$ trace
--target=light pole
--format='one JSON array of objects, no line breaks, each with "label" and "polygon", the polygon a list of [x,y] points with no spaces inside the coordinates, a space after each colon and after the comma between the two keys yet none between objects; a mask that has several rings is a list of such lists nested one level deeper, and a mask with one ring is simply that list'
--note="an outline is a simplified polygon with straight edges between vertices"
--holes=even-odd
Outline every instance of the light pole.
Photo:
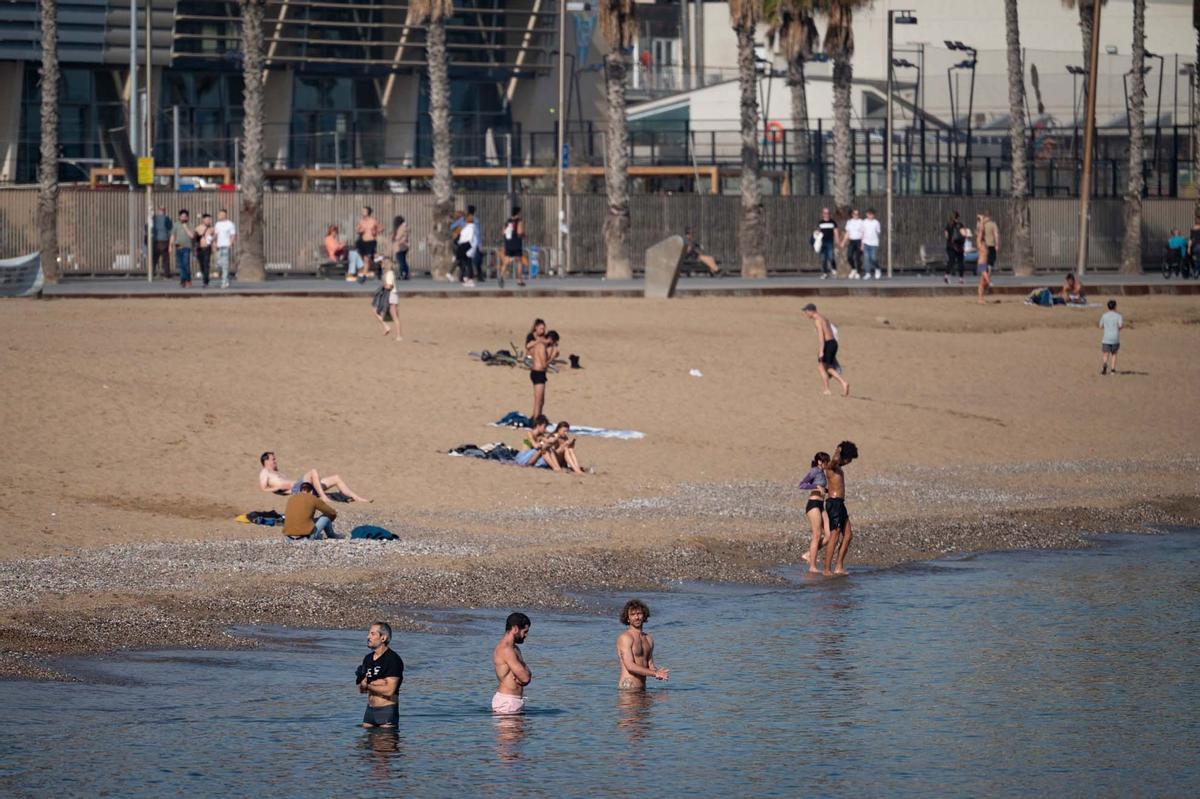
[{"label": "light pole", "polygon": [[556,194],[557,198],[556,205],[557,228],[556,233],[556,267],[561,273],[563,261],[563,228],[565,223],[564,206],[564,170],[568,150],[565,137],[565,56],[566,0],[559,0],[559,34],[557,67],[558,71],[557,102],[558,161]]},{"label": "light pole", "polygon": [[951,69],[967,69],[971,71],[966,129],[966,150],[965,154],[967,185],[968,192],[973,192],[973,185],[971,168],[973,99],[977,58],[977,50],[961,41],[948,41],[944,41],[948,49],[968,53],[968,58],[954,65]]},{"label": "light pole", "polygon": [[[920,105],[921,67],[903,58],[892,58],[892,68],[916,69],[917,75],[914,92],[914,106],[917,110],[914,114],[914,119],[923,118],[923,110]],[[910,143],[907,155],[906,175],[908,179],[906,183],[911,191],[911,182],[912,156]],[[908,141],[911,143],[912,128],[910,126]]]},{"label": "light pole", "polygon": [[886,151],[886,195],[887,239],[887,275],[889,279],[893,276],[893,239],[894,145],[892,140],[893,130],[893,29],[895,24],[912,25],[918,23],[914,11],[889,9],[888,14],[887,50],[885,62],[887,70],[887,88]]}]

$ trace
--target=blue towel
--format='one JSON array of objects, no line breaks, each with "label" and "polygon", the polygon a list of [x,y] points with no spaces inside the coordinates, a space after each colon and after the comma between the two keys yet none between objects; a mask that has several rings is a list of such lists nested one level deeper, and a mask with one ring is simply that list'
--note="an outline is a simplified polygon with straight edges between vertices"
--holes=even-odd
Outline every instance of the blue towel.
[{"label": "blue towel", "polygon": [[351,539],[388,540],[398,540],[398,536],[382,527],[370,525],[360,525],[353,529],[350,536]]}]

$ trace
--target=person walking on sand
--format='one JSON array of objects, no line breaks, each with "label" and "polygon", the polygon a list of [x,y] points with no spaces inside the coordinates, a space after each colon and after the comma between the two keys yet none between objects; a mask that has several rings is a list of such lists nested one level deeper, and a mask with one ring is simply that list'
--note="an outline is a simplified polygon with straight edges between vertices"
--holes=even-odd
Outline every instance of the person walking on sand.
[{"label": "person walking on sand", "polygon": [[1117,304],[1115,300],[1109,300],[1107,304],[1107,311],[1100,317],[1099,326],[1103,331],[1101,346],[1103,359],[1102,363],[1101,376],[1109,373],[1116,374],[1117,357],[1120,346],[1120,331],[1123,327],[1123,317],[1116,310]]},{"label": "person walking on sand", "polygon": [[829,320],[818,312],[815,304],[810,303],[803,307],[803,314],[814,322],[818,339],[818,368],[823,386],[823,394],[830,395],[829,378],[833,378],[842,385],[843,396],[849,396],[849,385],[839,372],[840,367],[837,360],[838,342],[832,325]]},{"label": "person walking on sand", "polygon": [[363,727],[395,728],[398,724],[398,690],[403,681],[404,663],[400,656],[390,648],[392,629],[387,622],[377,621],[370,625],[367,636],[367,644],[371,651],[364,658],[356,673],[359,692],[368,695],[366,710],[362,722]]},{"label": "person walking on sand", "polygon": [[618,683],[618,690],[646,690],[647,678],[652,677],[660,681],[667,681],[669,677],[669,669],[657,667],[654,661],[654,644],[653,637],[643,629],[645,623],[650,617],[650,610],[646,604],[638,599],[632,599],[625,603],[620,615],[620,622],[626,625],[626,629],[618,636],[616,646],[620,669]]},{"label": "person walking on sand", "polygon": [[383,329],[383,335],[387,336],[390,332],[386,319],[389,312],[395,324],[395,341],[402,341],[398,311],[399,294],[397,289],[394,270],[390,266],[384,271],[383,282],[373,298],[373,310]]},{"label": "person walking on sand", "polygon": [[810,470],[799,484],[799,489],[810,491],[805,508],[805,515],[810,523],[812,534],[810,546],[807,552],[802,555],[802,559],[809,564],[809,573],[819,573],[818,554],[820,548],[826,545],[829,535],[829,520],[825,510],[825,499],[828,483],[825,471],[830,461],[828,453],[821,451],[814,454]]},{"label": "person walking on sand", "polygon": [[267,451],[260,456],[260,489],[265,492],[280,494],[298,494],[304,482],[311,483],[317,495],[326,502],[330,501],[326,491],[335,490],[355,501],[370,502],[370,500],[353,492],[345,482],[337,475],[321,478],[315,469],[308,470],[300,480],[292,481],[279,471],[275,452]]},{"label": "person walking on sand", "polygon": [[[317,540],[342,538],[333,530],[333,523],[338,513],[324,501],[316,496],[314,484],[306,481],[301,483],[298,491],[288,498],[285,508],[284,534],[293,540]],[[322,515],[316,516],[317,511]]]},{"label": "person walking on sand", "polygon": [[828,497],[825,504],[828,516],[829,534],[823,574],[827,576],[846,575],[845,560],[853,534],[849,515],[845,505],[845,481],[843,469],[858,457],[857,447],[853,442],[843,441],[837,447],[825,470],[828,488]]},{"label": "person walking on sand", "polygon": [[514,612],[507,617],[505,624],[505,632],[492,653],[493,665],[498,682],[498,688],[492,699],[492,709],[495,714],[509,715],[522,713],[525,703],[524,688],[532,681],[532,674],[524,660],[519,645],[525,642],[531,626],[531,620],[524,613]]}]

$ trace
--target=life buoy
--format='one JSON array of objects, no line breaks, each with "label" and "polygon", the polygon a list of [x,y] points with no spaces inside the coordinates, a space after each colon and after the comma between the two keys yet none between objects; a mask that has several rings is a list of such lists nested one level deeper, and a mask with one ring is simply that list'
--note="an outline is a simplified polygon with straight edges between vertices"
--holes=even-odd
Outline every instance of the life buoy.
[{"label": "life buoy", "polygon": [[769,121],[766,126],[766,137],[768,141],[775,143],[782,142],[784,137],[784,127],[782,123],[778,121]]}]

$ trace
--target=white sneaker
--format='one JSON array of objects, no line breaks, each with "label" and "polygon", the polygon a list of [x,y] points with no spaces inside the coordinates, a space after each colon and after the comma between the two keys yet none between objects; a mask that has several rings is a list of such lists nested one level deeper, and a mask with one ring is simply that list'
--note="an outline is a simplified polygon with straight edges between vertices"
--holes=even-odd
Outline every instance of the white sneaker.
[{"label": "white sneaker", "polygon": [[874,277],[877,281],[878,280],[882,278],[882,272],[880,269],[876,269],[874,273]]},{"label": "white sneaker", "polygon": [[230,283],[227,281],[221,283],[221,288],[226,289],[230,287]]},{"label": "white sneaker", "polygon": [[820,277],[820,279],[824,280],[829,278],[829,274],[827,273],[822,273]]}]

